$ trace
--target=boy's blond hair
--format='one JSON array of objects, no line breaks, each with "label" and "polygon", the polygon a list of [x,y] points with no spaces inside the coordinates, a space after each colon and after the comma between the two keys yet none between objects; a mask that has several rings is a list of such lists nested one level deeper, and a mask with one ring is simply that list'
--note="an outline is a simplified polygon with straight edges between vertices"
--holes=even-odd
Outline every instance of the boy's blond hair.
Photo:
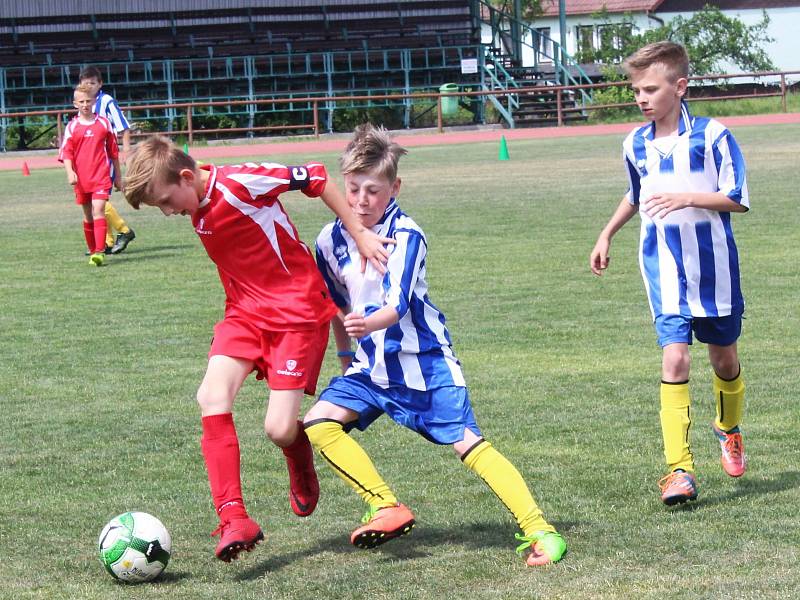
[{"label": "boy's blond hair", "polygon": [[123,192],[128,202],[135,209],[139,209],[141,203],[146,203],[152,197],[152,184],[157,181],[168,185],[178,183],[180,179],[180,170],[189,169],[196,172],[196,164],[193,158],[179,149],[168,139],[162,136],[153,136],[138,144],[127,162],[127,169],[123,183]]},{"label": "boy's blond hair", "polygon": [[95,98],[96,96],[95,92],[87,85],[84,83],[80,83],[74,88],[74,92],[80,92],[85,94],[91,98]]},{"label": "boy's blond hair", "polygon": [[376,127],[369,123],[364,123],[354,129],[354,135],[340,158],[340,168],[343,175],[354,173],[370,172],[385,177],[391,184],[396,180],[399,158],[408,153],[405,149],[392,140],[387,130],[383,127]]},{"label": "boy's blond hair", "polygon": [[673,83],[681,78],[689,78],[689,60],[687,52],[682,45],[668,41],[661,41],[646,45],[635,52],[623,62],[623,68],[629,75],[633,75],[646,69],[655,64],[662,65],[665,69],[668,79]]}]

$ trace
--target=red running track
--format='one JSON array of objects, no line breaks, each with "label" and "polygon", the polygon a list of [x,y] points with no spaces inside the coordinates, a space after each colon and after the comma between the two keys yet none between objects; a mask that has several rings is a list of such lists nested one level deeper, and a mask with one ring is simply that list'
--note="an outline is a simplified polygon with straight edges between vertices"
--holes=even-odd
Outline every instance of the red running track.
[{"label": "red running track", "polygon": [[[397,140],[404,146],[410,147],[499,141],[502,135],[508,140],[553,138],[616,134],[625,136],[637,123],[621,123],[617,124],[585,125],[524,129],[499,129],[468,131],[447,131],[441,134],[435,132],[416,134],[402,132]],[[276,141],[229,146],[225,145],[193,147],[190,151],[193,157],[202,161],[221,157],[230,158],[245,156],[280,154],[306,154],[310,156],[323,152],[335,152],[343,150],[347,142],[347,137],[340,136],[306,141]],[[26,162],[30,170],[61,167],[57,160],[55,151],[44,154],[8,156],[0,158],[0,171],[21,170]],[[730,128],[745,126],[800,123],[800,113],[780,113],[749,116],[732,116],[721,119]]]}]

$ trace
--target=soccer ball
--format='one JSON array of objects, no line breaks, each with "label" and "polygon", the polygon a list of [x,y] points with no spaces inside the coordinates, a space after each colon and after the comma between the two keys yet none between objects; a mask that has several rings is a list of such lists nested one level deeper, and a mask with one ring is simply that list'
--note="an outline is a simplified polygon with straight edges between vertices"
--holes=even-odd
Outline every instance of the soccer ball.
[{"label": "soccer ball", "polygon": [[171,547],[171,537],[161,521],[149,514],[142,512],[127,512],[114,518],[103,528],[98,541],[99,557],[102,564],[112,577],[130,583],[139,583],[149,581],[157,577],[166,567],[170,557]]}]

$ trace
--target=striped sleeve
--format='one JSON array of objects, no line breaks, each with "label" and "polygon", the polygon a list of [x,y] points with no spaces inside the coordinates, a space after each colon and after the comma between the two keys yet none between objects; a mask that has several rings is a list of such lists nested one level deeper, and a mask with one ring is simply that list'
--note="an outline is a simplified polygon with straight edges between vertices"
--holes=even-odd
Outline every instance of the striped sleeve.
[{"label": "striped sleeve", "polygon": [[740,149],[732,134],[726,128],[713,143],[713,154],[718,176],[718,189],[732,200],[749,209],[749,201],[746,180],[746,169],[744,159]]},{"label": "striped sleeve", "polygon": [[104,94],[102,100],[101,110],[97,111],[98,114],[107,118],[112,124],[114,132],[117,133],[121,132],[130,128],[130,125],[114,98],[107,94]]},{"label": "striped sleeve", "polygon": [[389,258],[387,265],[387,272],[384,277],[383,285],[386,293],[385,303],[395,309],[401,320],[409,310],[412,294],[416,286],[418,277],[427,252],[426,243],[424,238],[419,231],[404,229],[397,229],[395,233],[396,244]]},{"label": "striped sleeve", "polygon": [[[334,250],[337,245],[336,239],[337,231],[346,252],[347,244],[341,234],[340,228],[337,223],[327,225],[321,232],[317,238],[315,248],[316,263],[333,301],[340,309],[347,309],[349,305],[349,295],[345,285],[337,276],[338,269],[333,268],[330,261],[338,262]],[[342,260],[349,260],[349,256],[345,252]]]}]

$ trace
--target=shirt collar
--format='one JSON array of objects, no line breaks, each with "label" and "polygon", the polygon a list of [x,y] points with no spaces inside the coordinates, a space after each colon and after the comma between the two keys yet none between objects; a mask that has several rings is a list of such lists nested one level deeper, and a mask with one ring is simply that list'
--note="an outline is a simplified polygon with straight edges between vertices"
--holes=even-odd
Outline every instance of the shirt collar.
[{"label": "shirt collar", "polygon": [[210,201],[210,197],[215,184],[217,173],[217,168],[213,165],[203,165],[198,168],[211,172],[206,184],[204,198],[200,202],[198,206],[200,208],[206,207]]},{"label": "shirt collar", "polygon": [[[681,106],[678,125],[678,136],[682,135],[687,132],[691,131],[692,125],[694,118],[689,110],[688,104],[685,100],[681,100]],[[655,126],[655,122],[652,122],[648,125],[644,126],[642,134],[645,138],[651,141],[654,140],[656,127]]]},{"label": "shirt collar", "polygon": [[393,213],[398,207],[397,203],[395,198],[391,198],[389,203],[387,206],[383,215],[376,225],[377,228],[387,222]]}]

